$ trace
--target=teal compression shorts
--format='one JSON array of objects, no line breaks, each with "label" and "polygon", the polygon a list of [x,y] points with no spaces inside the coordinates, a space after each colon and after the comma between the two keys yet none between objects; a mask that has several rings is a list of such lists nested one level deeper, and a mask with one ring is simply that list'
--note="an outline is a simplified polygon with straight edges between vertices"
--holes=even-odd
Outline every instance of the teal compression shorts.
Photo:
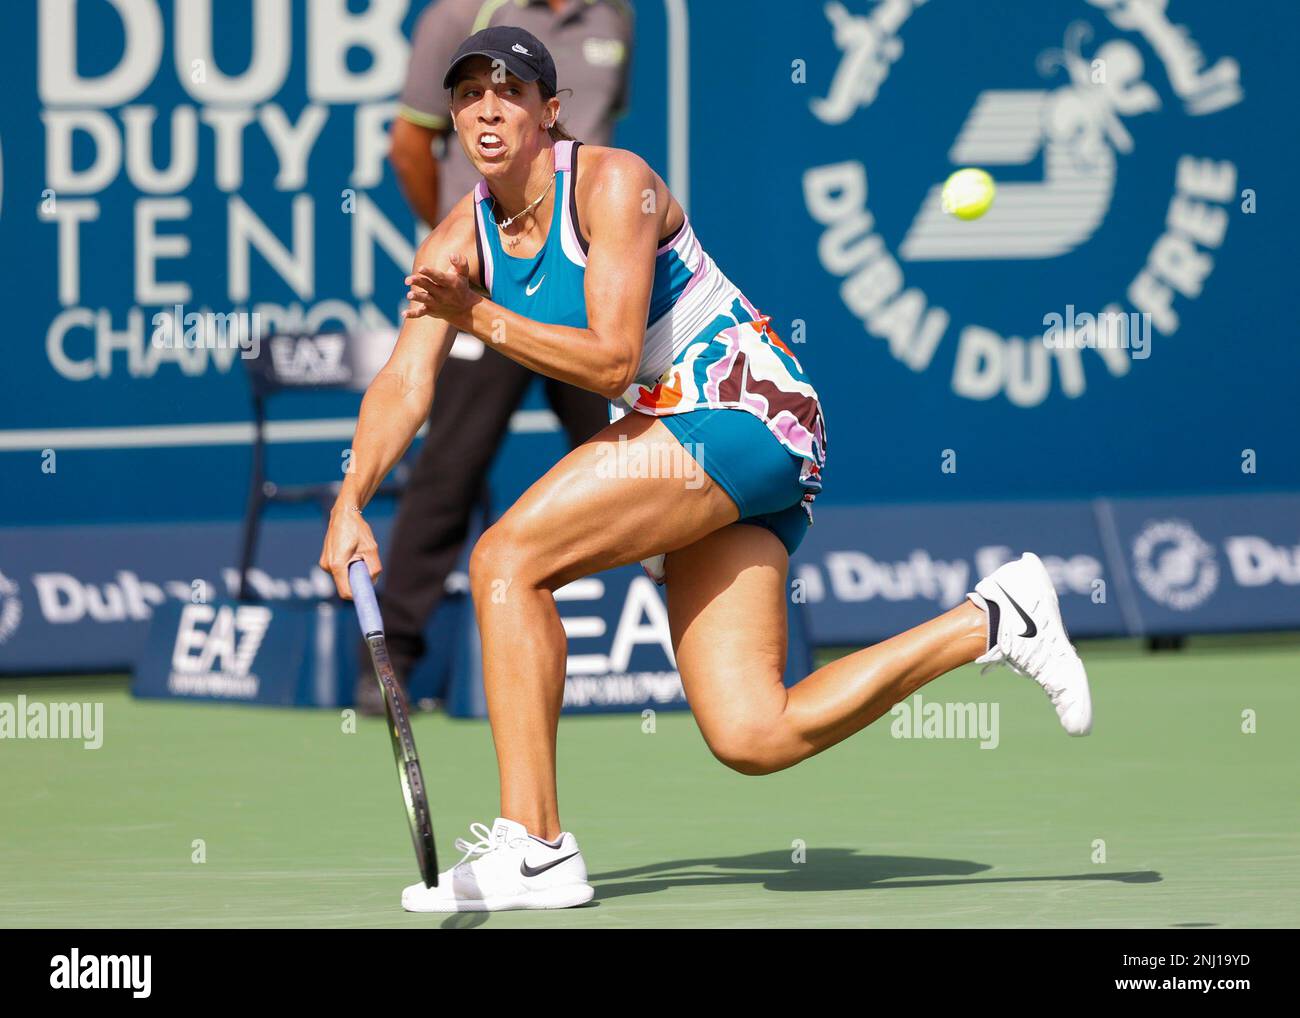
[{"label": "teal compression shorts", "polygon": [[799,482],[803,461],[785,448],[757,416],[740,409],[701,409],[659,418],[711,478],[723,488],[736,505],[740,514],[738,522],[761,526],[773,532],[791,554],[797,549],[811,523],[810,513],[804,508],[803,499],[808,490]]}]

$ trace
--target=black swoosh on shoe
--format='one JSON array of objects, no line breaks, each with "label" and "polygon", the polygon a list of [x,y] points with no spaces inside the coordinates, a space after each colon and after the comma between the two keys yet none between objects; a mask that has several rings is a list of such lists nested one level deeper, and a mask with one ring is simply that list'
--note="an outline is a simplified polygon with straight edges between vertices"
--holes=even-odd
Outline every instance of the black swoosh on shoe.
[{"label": "black swoosh on shoe", "polygon": [[1037,635],[1038,630],[1035,623],[1029,615],[1015,600],[1000,583],[998,585],[1012,606],[1019,614],[1026,624],[1026,630],[1020,635],[1024,638],[1031,638]]},{"label": "black swoosh on shoe", "polygon": [[530,867],[526,859],[521,862],[520,873],[525,877],[535,877],[577,856],[581,852],[576,852],[569,855],[547,863],[538,867]]}]

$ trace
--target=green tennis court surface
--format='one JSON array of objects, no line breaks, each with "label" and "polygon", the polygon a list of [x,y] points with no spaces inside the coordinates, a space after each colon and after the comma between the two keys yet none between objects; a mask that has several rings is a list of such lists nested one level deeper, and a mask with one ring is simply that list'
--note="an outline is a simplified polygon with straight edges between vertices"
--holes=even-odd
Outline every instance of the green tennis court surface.
[{"label": "green tennis court surface", "polygon": [[[103,747],[93,751],[69,741],[1,740],[0,926],[629,927],[642,926],[1296,926],[1300,917],[1300,769],[1297,764],[1300,651],[1293,643],[1255,649],[1238,644],[1157,655],[1083,647],[1094,685],[1096,727],[1086,740],[1064,736],[1044,695],[1025,678],[967,668],[925,688],[925,700],[998,703],[1000,745],[982,751],[975,742],[892,738],[889,715],[865,733],[790,771],[757,779],[732,773],[710,757],[688,713],[660,712],[650,735],[640,715],[565,718],[561,728],[561,800],[564,823],[578,835],[598,894],[592,907],[562,912],[448,916],[406,914],[398,906],[400,890],[416,876],[384,723],[361,718],[349,735],[339,714],[131,700],[122,679],[3,680],[0,700],[103,701]],[[487,725],[422,714],[415,721],[444,866],[460,857],[451,844],[475,819],[489,824],[496,814],[495,759]],[[1241,733],[1246,709],[1256,712],[1257,734]]]}]

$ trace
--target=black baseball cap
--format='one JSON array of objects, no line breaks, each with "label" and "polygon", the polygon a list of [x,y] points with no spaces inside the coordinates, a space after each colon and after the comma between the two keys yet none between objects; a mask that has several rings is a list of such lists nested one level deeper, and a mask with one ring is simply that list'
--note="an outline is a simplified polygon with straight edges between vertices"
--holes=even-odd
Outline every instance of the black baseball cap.
[{"label": "black baseball cap", "polygon": [[457,76],[457,68],[467,59],[478,56],[501,61],[508,72],[523,82],[541,81],[553,95],[558,90],[555,64],[548,50],[536,37],[523,29],[507,26],[494,26],[475,33],[463,42],[454,55],[444,79],[444,88],[452,89]]}]

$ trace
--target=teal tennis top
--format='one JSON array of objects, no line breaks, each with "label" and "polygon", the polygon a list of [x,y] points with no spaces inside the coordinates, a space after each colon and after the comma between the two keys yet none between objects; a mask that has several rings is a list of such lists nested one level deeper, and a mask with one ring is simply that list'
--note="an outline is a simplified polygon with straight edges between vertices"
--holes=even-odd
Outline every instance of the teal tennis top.
[{"label": "teal tennis top", "polygon": [[[703,250],[687,217],[680,228],[661,242],[656,253],[653,284],[642,355],[634,381],[610,416],[615,419],[630,410],[659,417],[703,408],[744,410],[763,420],[770,432],[791,452],[805,460],[803,483],[812,490],[819,488],[825,448],[824,421],[816,393],[795,356],[769,327],[769,319],[755,308]],[[476,242],[484,288],[494,302],[531,320],[578,328],[588,327],[585,286],[588,245],[580,230],[575,186],[580,142],[564,141],[555,144],[555,210],[545,242],[535,256],[519,257],[506,253],[497,224],[501,212],[484,180],[475,187]]]}]

